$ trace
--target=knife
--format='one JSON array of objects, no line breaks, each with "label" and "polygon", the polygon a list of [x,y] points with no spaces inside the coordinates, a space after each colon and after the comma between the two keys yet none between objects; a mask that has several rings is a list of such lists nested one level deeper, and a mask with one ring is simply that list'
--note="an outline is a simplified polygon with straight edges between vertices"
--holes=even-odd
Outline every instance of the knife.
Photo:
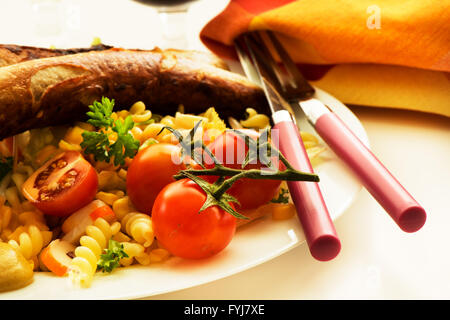
[{"label": "knife", "polygon": [[315,89],[307,82],[294,62],[273,33],[267,30],[266,38],[272,45],[290,76],[290,81],[293,85],[284,85],[285,91],[283,95],[293,106],[300,107],[315,130],[328,145],[348,166],[360,180],[369,192],[385,210],[403,231],[411,233],[419,230],[424,224],[426,220],[426,212],[410,194],[371,151],[331,109],[314,96]]},{"label": "knife", "polygon": [[[249,77],[252,81],[260,84],[264,91],[271,111],[274,125],[272,129],[272,137],[277,137],[279,142],[279,149],[292,166],[297,170],[309,173],[314,173],[298,128],[289,110],[291,110],[289,103],[280,95],[264,74],[265,70],[259,64],[250,45],[245,37],[236,40],[235,45],[243,67]],[[340,251],[341,245],[318,183],[301,181],[288,181],[289,191],[297,211],[298,217],[302,225],[311,255],[319,261],[327,261],[336,257]]]}]

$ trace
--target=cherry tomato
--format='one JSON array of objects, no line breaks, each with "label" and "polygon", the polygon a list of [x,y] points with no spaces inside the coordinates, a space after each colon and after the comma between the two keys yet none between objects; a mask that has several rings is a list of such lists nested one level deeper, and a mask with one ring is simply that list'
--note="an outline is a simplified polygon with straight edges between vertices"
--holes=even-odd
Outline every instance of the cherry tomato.
[{"label": "cherry tomato", "polygon": [[155,236],[162,245],[165,248],[174,255],[182,258],[191,259],[197,259],[206,258],[216,254],[225,248],[230,242],[235,234],[236,224],[236,218],[215,205],[199,212],[206,199],[206,194],[196,183],[189,179],[182,179],[168,185],[160,192],[155,201],[152,212],[152,222]]},{"label": "cherry tomato", "polygon": [[23,185],[22,190],[25,197],[35,206],[45,214],[60,216],[66,216],[74,212],[83,207],[93,200],[97,191],[98,183],[98,177],[95,170],[88,161],[86,161],[80,153],[75,151],[68,151],[58,155],[47,162],[27,179]]},{"label": "cherry tomato", "polygon": [[[236,181],[233,185],[227,192],[238,200],[240,205],[236,204],[236,208],[245,210],[250,209],[254,209],[268,202],[276,196],[282,181],[272,180],[259,180],[244,178]],[[222,164],[227,167],[237,169],[241,169],[248,149],[243,139],[231,131],[226,131],[207,146],[211,151]],[[244,169],[260,169],[264,167],[258,160],[259,163],[249,164]],[[247,129],[243,131],[255,140],[259,133],[253,130]],[[278,162],[278,169],[282,167],[281,162]],[[276,163],[278,159],[272,159]],[[212,165],[207,165],[207,167],[212,167]]]},{"label": "cherry tomato", "polygon": [[176,180],[172,177],[182,170],[186,168],[185,164],[179,161],[180,147],[167,143],[158,143],[149,146],[144,149],[140,150],[130,163],[127,175],[127,192],[131,201],[139,211],[151,215],[153,204],[159,192],[168,184]]}]

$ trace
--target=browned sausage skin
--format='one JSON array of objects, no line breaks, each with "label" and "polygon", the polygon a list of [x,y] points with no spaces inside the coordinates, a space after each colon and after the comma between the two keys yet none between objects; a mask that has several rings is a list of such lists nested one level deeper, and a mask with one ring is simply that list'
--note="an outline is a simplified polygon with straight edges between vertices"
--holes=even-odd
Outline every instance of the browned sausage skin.
[{"label": "browned sausage skin", "polygon": [[[66,55],[95,51],[102,51],[114,48],[113,46],[103,44],[82,48],[54,49],[28,46],[24,46],[12,44],[0,44],[0,67],[31,60]],[[166,54],[173,54],[177,56],[181,56],[199,62],[212,65],[224,69],[228,69],[228,68],[225,62],[214,54],[207,52],[192,50],[166,49],[164,51],[156,47],[152,50],[132,49],[128,49],[134,51],[164,52]]]},{"label": "browned sausage skin", "polygon": [[101,51],[106,50],[112,48],[112,46],[101,44],[85,48],[54,49],[28,46],[24,46],[12,44],[0,44],[0,67],[31,60],[43,58],[73,54],[85,52],[96,51]]},{"label": "browned sausage skin", "polygon": [[184,105],[186,112],[199,113],[212,106],[218,110],[222,117],[232,116],[243,117],[247,107],[252,107],[262,112],[268,113],[267,104],[261,89],[250,82],[244,77],[207,63],[192,54],[182,54],[181,51],[108,49],[100,51],[73,54],[27,61],[0,68],[0,139],[12,135],[34,128],[64,124],[83,119],[88,105],[104,96],[114,99],[120,108],[127,108],[137,101],[143,101],[154,113],[173,114],[180,103]]}]

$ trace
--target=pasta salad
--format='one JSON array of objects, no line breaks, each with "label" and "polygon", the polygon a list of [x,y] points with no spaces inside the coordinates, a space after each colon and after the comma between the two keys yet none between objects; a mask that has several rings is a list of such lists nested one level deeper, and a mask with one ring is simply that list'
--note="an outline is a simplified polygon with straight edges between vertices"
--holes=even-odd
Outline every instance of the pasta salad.
[{"label": "pasta salad", "polygon": [[[248,142],[235,132],[239,131],[259,142],[262,130],[270,129],[270,118],[249,107],[246,119],[222,119],[213,107],[198,115],[186,114],[181,105],[176,115],[156,115],[141,102],[136,102],[130,109],[116,110],[113,100],[105,98],[91,105],[87,122],[76,122],[72,125],[31,130],[0,142],[0,272],[0,291],[17,289],[31,283],[34,272],[49,272],[59,277],[67,277],[76,285],[89,288],[97,272],[111,272],[116,268],[137,264],[145,266],[156,263],[163,263],[172,256],[198,260],[222,251],[231,240],[237,228],[259,217],[270,215],[276,220],[290,218],[295,214],[285,182],[277,179],[253,179],[244,169],[258,171],[264,166],[245,152],[242,159],[231,165],[216,165],[220,154],[228,154],[223,150],[231,145],[235,149],[250,147]],[[314,135],[306,132],[300,133],[310,158],[318,156],[324,149]],[[202,143],[199,148],[186,152],[186,137],[193,146],[195,138],[199,136]],[[199,150],[205,161],[199,161],[194,150]],[[5,260],[7,254],[14,254],[14,259]],[[11,272],[10,265],[17,266]]]}]

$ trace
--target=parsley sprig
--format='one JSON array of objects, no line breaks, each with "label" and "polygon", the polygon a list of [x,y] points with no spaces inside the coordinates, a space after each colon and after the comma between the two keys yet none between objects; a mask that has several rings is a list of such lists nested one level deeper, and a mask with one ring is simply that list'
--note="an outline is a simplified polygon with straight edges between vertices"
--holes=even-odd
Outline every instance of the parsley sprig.
[{"label": "parsley sprig", "polygon": [[281,188],[277,198],[272,199],[271,202],[274,203],[280,203],[285,204],[289,203],[289,190],[284,188]]},{"label": "parsley sprig", "polygon": [[[114,120],[111,116],[114,108],[114,99],[109,99],[106,97],[102,97],[102,102],[96,101],[89,107],[90,111],[86,113],[90,119],[87,122],[99,129],[98,131],[86,131],[82,133],[83,140],[81,146],[86,154],[92,154],[97,161],[101,161],[110,162],[112,158],[115,165],[124,165],[127,157],[131,158],[135,156],[141,143],[133,137],[129,132],[135,125],[130,115],[122,121],[121,119]],[[117,138],[112,144],[109,138],[113,133],[117,133]]]},{"label": "parsley sprig", "polygon": [[117,241],[110,239],[109,242],[108,248],[104,250],[105,252],[103,255],[102,253],[99,260],[97,263],[97,269],[103,272],[108,272],[108,273],[112,272],[115,268],[120,266],[120,259],[128,257],[124,250],[123,244]]}]

